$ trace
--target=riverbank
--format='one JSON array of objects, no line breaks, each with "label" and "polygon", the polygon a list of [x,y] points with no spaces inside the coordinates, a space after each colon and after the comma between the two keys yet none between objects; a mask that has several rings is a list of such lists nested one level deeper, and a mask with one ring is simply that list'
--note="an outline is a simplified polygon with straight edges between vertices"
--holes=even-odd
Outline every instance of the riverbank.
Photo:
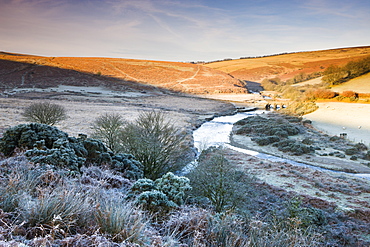
[{"label": "riverbank", "polygon": [[[360,155],[365,155],[367,151],[362,151],[355,149],[356,153],[349,154],[346,150],[355,148],[354,144],[343,139],[339,138],[333,138],[318,131],[309,124],[303,124],[300,122],[287,122],[284,117],[273,113],[269,113],[261,115],[265,119],[269,119],[270,122],[282,123],[284,122],[292,128],[299,129],[299,133],[291,136],[289,136],[289,140],[294,141],[299,144],[313,147],[316,150],[300,155],[295,155],[290,152],[285,152],[272,145],[259,145],[254,141],[252,139],[254,135],[238,133],[238,130],[243,127],[239,125],[234,125],[230,140],[231,144],[238,147],[272,155],[282,158],[287,158],[294,161],[307,164],[314,166],[332,170],[354,173],[361,173],[370,174],[369,160],[362,159]],[[260,128],[261,123],[258,121],[255,128]],[[249,125],[249,127],[254,128],[254,127]]]}]

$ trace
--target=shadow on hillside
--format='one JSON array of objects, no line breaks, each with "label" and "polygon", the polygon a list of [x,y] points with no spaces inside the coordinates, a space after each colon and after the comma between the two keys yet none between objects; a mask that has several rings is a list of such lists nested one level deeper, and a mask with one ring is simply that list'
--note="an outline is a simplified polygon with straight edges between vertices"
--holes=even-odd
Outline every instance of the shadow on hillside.
[{"label": "shadow on hillside", "polygon": [[259,92],[264,90],[264,89],[261,85],[260,83],[252,81],[249,81],[245,80],[246,86],[249,92]]},{"label": "shadow on hillside", "polygon": [[177,93],[177,92],[166,89],[156,87],[152,85],[145,84],[135,81],[126,80],[112,76],[108,76],[100,75],[100,73],[95,74],[68,69],[66,69],[33,63],[18,62],[0,59],[0,93],[4,93],[5,90],[10,90],[16,88],[40,88],[44,89],[48,88],[57,87],[60,85],[87,87],[105,87],[117,91],[126,91],[148,93],[148,92],[167,93]]}]

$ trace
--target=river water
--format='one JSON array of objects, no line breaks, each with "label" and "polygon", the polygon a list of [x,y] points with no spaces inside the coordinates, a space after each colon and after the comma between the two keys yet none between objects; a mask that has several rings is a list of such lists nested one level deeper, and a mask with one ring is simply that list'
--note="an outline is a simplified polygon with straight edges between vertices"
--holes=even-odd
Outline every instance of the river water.
[{"label": "river water", "polygon": [[[278,157],[258,152],[251,150],[239,148],[231,145],[230,142],[230,136],[234,123],[242,119],[259,114],[262,114],[266,111],[258,110],[257,111],[238,113],[234,115],[228,116],[217,117],[212,120],[201,125],[198,129],[194,131],[193,135],[195,148],[200,152],[212,146],[223,146],[234,150],[243,153],[257,157],[261,159],[278,162],[283,162],[291,164],[297,166],[302,166],[318,170],[352,175],[353,176],[365,178],[370,180],[370,174],[357,174],[335,171],[302,163],[298,162],[288,159]],[[188,165],[181,173],[186,173],[196,165],[196,162],[195,162]]]}]

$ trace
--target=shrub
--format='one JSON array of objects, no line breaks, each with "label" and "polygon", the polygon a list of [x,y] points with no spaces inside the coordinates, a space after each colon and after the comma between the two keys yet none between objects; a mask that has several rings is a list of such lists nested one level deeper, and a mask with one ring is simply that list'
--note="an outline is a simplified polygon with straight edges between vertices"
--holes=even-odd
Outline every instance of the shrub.
[{"label": "shrub", "polygon": [[9,156],[13,153],[16,148],[20,148],[29,149],[33,148],[37,141],[44,140],[44,144],[46,148],[52,148],[55,141],[59,139],[66,139],[68,136],[68,134],[60,130],[55,127],[43,124],[35,123],[29,124],[22,124],[8,129],[0,140],[0,152],[4,153],[4,155]]},{"label": "shrub", "polygon": [[124,154],[120,153],[113,156],[111,161],[110,166],[113,170],[120,172],[126,178],[133,180],[137,180],[141,178],[143,178],[143,166],[140,162],[136,160],[134,156],[130,154]]},{"label": "shrub", "polygon": [[52,126],[36,123],[24,124],[13,127],[7,130],[4,135],[0,140],[0,152],[3,152],[6,156],[10,156],[16,148],[30,149],[25,154],[32,162],[36,163],[52,165],[56,168],[66,168],[77,172],[82,165],[92,163],[98,165],[107,164],[113,169],[119,172],[127,178],[135,180],[143,177],[143,165],[130,154],[119,154],[115,155],[107,149],[103,142],[98,140],[89,138],[85,135],[80,134],[78,138],[68,137],[68,134]]},{"label": "shrub", "polygon": [[113,114],[106,113],[106,114],[99,116],[94,122],[92,126],[93,131],[92,137],[95,138],[102,140],[107,146],[110,150],[116,153],[119,151],[120,135],[120,131],[121,131],[124,124],[124,122],[122,119],[121,115],[112,113]]},{"label": "shrub", "polygon": [[287,205],[288,217],[292,219],[294,218],[298,218],[300,223],[301,228],[302,227],[306,227],[306,228],[313,225],[318,226],[327,224],[327,220],[325,215],[323,211],[322,210],[311,207],[304,207],[302,206],[302,202],[297,198],[293,198],[292,200],[287,203]]},{"label": "shrub", "polygon": [[191,190],[190,182],[188,178],[184,177],[180,177],[173,174],[170,172],[154,181],[150,179],[140,179],[136,181],[130,190],[128,197],[137,196],[136,201],[139,204],[143,204],[144,208],[151,211],[167,211],[171,209],[179,206],[183,204],[185,196],[185,192]]},{"label": "shrub", "polygon": [[344,97],[350,98],[354,97],[352,98],[357,98],[358,96],[358,94],[356,92],[352,91],[344,91],[340,94]]},{"label": "shrub", "polygon": [[24,118],[28,121],[44,124],[51,125],[53,125],[67,118],[66,109],[62,106],[57,104],[53,104],[49,102],[42,102],[40,103],[34,103],[27,107],[22,114]]},{"label": "shrub", "polygon": [[237,171],[224,156],[221,149],[210,148],[210,149],[203,151],[200,157],[198,166],[187,175],[190,179],[192,188],[191,195],[196,199],[205,199],[209,201],[217,213],[227,209],[237,208],[247,200],[247,196],[245,193],[252,179],[243,173]]},{"label": "shrub", "polygon": [[73,171],[79,171],[80,167],[85,163],[86,159],[81,157],[78,157],[75,152],[70,146],[68,141],[65,139],[59,139],[54,142],[53,148],[49,149],[43,146],[44,142],[43,140],[36,143],[36,145],[41,143],[41,149],[35,148],[27,151],[25,154],[31,162],[51,165],[58,168],[66,168]]},{"label": "shrub", "polygon": [[178,205],[172,201],[168,199],[167,195],[164,193],[160,191],[156,190],[152,190],[150,191],[146,191],[141,193],[136,199],[136,203],[142,205],[142,207],[146,210],[153,212],[167,212],[177,207]]},{"label": "shrub", "polygon": [[289,152],[295,155],[300,155],[304,154],[309,153],[313,150],[312,149],[311,147],[299,142],[292,140],[286,139],[288,140],[283,140],[279,142],[274,143],[273,145],[274,147],[278,147],[278,150],[285,152]]},{"label": "shrub", "polygon": [[329,99],[334,98],[337,94],[334,92],[328,89],[327,89],[317,88],[319,89],[310,90],[306,92],[306,98],[310,100],[321,99]]},{"label": "shrub", "polygon": [[252,138],[252,141],[255,141],[258,145],[263,146],[268,145],[279,141],[282,139],[278,136],[268,136],[266,137],[260,137]]},{"label": "shrub", "polygon": [[298,116],[302,116],[309,113],[313,112],[319,108],[314,102],[300,102],[296,101],[298,102],[293,102],[289,104],[288,105],[286,108],[281,110],[282,113],[294,115]]},{"label": "shrub", "polygon": [[123,151],[127,153],[133,154],[135,158],[143,164],[144,177],[152,179],[156,179],[169,172],[174,172],[179,170],[187,163],[183,156],[189,149],[187,145],[184,142],[184,137],[175,126],[165,119],[165,116],[163,112],[150,111],[151,112],[142,112],[136,120],[132,123],[127,124],[123,129],[121,143]]},{"label": "shrub", "polygon": [[353,155],[358,153],[360,151],[355,147],[351,148],[347,148],[345,151],[345,154],[348,155]]},{"label": "shrub", "polygon": [[178,205],[182,205],[184,203],[185,193],[186,192],[190,190],[191,190],[190,181],[189,179],[185,177],[181,177],[177,176],[170,172],[169,172],[163,176],[155,181],[155,185],[157,189],[164,193],[168,196],[168,199],[172,201]]}]

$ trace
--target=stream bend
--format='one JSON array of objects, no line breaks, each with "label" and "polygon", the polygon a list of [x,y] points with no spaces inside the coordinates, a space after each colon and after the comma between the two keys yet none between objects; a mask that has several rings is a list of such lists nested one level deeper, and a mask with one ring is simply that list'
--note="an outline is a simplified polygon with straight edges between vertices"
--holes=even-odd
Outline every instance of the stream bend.
[{"label": "stream bend", "polygon": [[[257,110],[255,111],[238,113],[234,115],[228,116],[217,117],[212,120],[201,125],[198,129],[193,132],[194,143],[194,147],[199,151],[204,150],[212,146],[223,146],[239,152],[254,156],[258,158],[276,162],[283,162],[291,164],[291,165],[300,166],[311,168],[317,170],[338,173],[346,174],[358,177],[365,178],[370,180],[370,174],[357,174],[338,171],[327,169],[298,162],[292,160],[258,152],[233,146],[230,143],[230,135],[232,131],[233,125],[236,122],[247,117],[254,116],[258,114],[263,114],[266,112],[262,110]],[[192,169],[196,164],[196,162],[193,162],[183,169],[183,173],[185,173]]]}]

